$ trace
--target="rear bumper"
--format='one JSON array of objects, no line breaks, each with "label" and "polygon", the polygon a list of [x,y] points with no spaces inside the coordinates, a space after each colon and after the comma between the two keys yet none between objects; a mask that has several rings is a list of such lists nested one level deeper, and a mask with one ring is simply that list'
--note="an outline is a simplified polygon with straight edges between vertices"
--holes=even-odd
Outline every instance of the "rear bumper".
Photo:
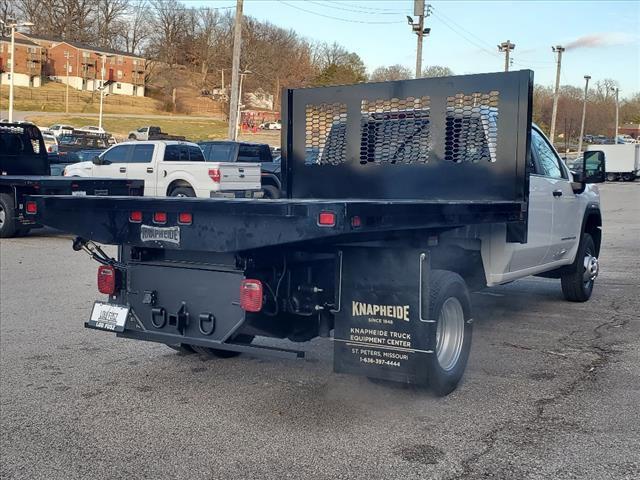
[{"label": "rear bumper", "polygon": [[210,198],[263,198],[265,193],[260,190],[232,190],[230,191],[212,191],[208,194]]}]

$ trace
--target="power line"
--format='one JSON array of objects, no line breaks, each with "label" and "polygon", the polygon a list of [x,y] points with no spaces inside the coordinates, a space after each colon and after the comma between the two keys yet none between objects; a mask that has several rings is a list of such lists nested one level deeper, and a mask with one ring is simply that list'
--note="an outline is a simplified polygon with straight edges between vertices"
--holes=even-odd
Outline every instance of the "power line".
[{"label": "power line", "polygon": [[330,5],[334,2],[322,3],[317,1],[309,0],[305,0],[307,4],[311,3],[319,6],[337,10],[374,15],[401,15],[404,13],[396,10],[394,11],[377,11],[370,9],[366,9],[358,8],[354,6],[354,8],[346,8],[341,6],[335,5]]},{"label": "power line", "polygon": [[484,52],[494,57],[499,56],[497,57],[501,56],[495,52],[484,47],[484,46],[470,38],[443,18],[437,13],[433,13],[434,17],[438,18],[445,26],[460,36],[468,42],[472,44]]},{"label": "power line", "polygon": [[[369,7],[365,7],[368,11],[389,12],[394,12],[400,14],[404,14],[405,10],[398,10],[389,8]],[[332,1],[326,0],[330,3],[339,5],[342,4],[355,8],[365,8],[361,7],[361,3],[357,6],[349,2]]]},{"label": "power line", "polygon": [[295,9],[314,15],[330,19],[349,23],[368,24],[395,24],[404,23],[404,21],[372,21],[358,20],[342,18],[324,14],[303,8],[289,3],[282,0],[277,0],[282,4]]}]

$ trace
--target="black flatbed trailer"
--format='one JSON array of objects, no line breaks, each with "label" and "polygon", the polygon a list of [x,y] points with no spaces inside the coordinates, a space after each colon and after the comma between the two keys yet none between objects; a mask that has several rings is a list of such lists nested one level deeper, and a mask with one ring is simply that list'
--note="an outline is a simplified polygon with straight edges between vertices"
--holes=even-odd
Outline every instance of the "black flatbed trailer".
[{"label": "black flatbed trailer", "polygon": [[[471,316],[467,287],[484,275],[478,241],[472,237],[447,241],[441,234],[489,224],[506,224],[506,241],[526,243],[533,74],[527,71],[283,91],[283,176],[286,199],[178,199],[35,196],[37,221],[78,234],[74,248],[87,250],[99,263],[99,285],[109,302],[97,302],[86,326],[114,332],[123,337],[164,343],[182,351],[226,356],[249,351],[302,356],[300,351],[251,344],[256,336],[283,338],[300,343],[321,335],[334,339],[334,370],[402,382],[429,384],[438,395],[453,391],[463,373],[470,348]],[[441,325],[448,323],[438,318],[445,310],[453,312],[457,346],[449,366],[440,360]],[[107,257],[93,242],[119,245],[117,260]]]}]

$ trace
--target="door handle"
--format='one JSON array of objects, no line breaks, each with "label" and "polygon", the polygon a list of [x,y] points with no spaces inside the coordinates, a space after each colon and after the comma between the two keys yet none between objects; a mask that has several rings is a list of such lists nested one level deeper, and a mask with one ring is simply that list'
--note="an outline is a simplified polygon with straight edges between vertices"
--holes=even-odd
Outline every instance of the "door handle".
[{"label": "door handle", "polygon": [[163,172],[163,176],[166,177],[167,176],[167,172],[165,169]]},{"label": "door handle", "polygon": [[147,173],[153,173],[153,168],[149,167],[146,169]]},{"label": "door handle", "polygon": [[563,194],[562,190],[561,190],[557,189],[559,190],[554,190],[553,192],[553,196],[555,197],[559,197],[563,195]]},{"label": "door handle", "polygon": [[119,170],[120,173],[126,173],[126,168],[124,167],[120,167]]}]

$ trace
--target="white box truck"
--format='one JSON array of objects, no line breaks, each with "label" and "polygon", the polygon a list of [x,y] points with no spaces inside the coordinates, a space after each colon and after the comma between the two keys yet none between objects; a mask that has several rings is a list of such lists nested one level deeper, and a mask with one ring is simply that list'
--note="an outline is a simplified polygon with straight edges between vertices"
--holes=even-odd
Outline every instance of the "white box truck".
[{"label": "white box truck", "polygon": [[614,145],[588,145],[587,150],[596,150],[605,152],[606,177],[607,181],[634,181],[640,174],[640,144],[618,144]]}]

